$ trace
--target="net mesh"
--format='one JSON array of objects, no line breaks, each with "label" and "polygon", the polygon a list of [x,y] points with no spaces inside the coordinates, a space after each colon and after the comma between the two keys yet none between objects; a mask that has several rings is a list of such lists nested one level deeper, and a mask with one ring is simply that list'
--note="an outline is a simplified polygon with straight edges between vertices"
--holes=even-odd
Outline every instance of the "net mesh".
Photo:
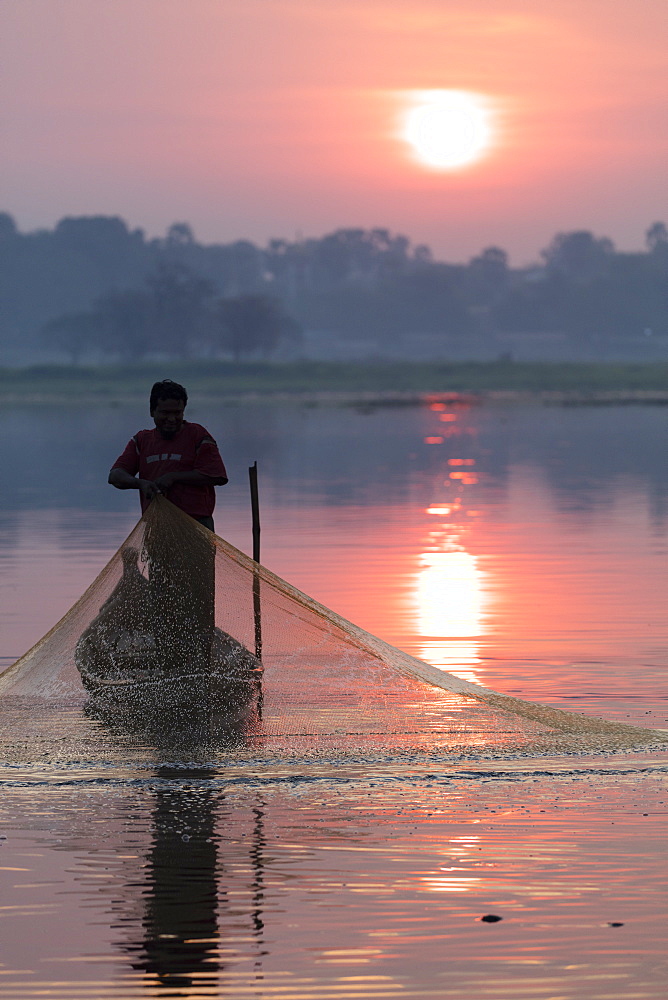
[{"label": "net mesh", "polygon": [[208,725],[232,732],[247,744],[271,748],[304,747],[429,750],[476,749],[588,752],[646,746],[668,741],[668,734],[572,713],[503,695],[448,674],[391,646],[317,603],[181,512],[163,497],[157,497],[107,566],[58,624],[0,677],[0,698],[80,707],[106,720],[137,727],[186,727],[205,715]]}]

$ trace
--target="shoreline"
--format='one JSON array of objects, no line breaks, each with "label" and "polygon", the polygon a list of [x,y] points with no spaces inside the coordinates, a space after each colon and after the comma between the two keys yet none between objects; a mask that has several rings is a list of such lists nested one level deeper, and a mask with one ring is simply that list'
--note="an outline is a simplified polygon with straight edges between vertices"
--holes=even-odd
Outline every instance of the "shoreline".
[{"label": "shoreline", "polygon": [[[329,406],[370,408],[424,406],[439,402],[455,406],[492,404],[499,405],[589,406],[635,405],[668,406],[668,391],[636,390],[485,390],[463,391],[376,391],[370,390],[348,391],[333,390],[261,391],[226,391],[219,393],[199,391],[191,379],[189,393],[200,404],[222,403],[230,406],[259,405],[291,405],[311,407]],[[92,391],[73,394],[52,392],[27,393],[18,391],[0,393],[0,408],[23,406],[88,406],[94,404],[115,407],[146,402],[147,392],[115,393]]]},{"label": "shoreline", "polygon": [[668,363],[447,362],[381,362],[364,364],[331,362],[245,363],[174,361],[130,366],[79,367],[68,365],[37,366],[20,369],[0,369],[0,406],[87,405],[119,406],[145,401],[152,383],[168,377],[185,385],[190,396],[207,404],[223,401],[232,405],[284,404],[314,406],[416,406],[435,402],[479,404],[602,405],[668,405]]}]

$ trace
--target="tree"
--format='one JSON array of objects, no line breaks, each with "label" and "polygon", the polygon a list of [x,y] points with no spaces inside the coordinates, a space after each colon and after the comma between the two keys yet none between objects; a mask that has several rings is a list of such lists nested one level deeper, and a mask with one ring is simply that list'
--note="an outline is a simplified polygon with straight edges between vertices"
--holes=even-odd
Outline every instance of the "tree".
[{"label": "tree", "polygon": [[188,223],[174,223],[168,229],[165,243],[168,248],[182,247],[187,246],[189,247],[195,245],[195,239],[193,231],[191,227]]},{"label": "tree", "polygon": [[418,268],[384,281],[374,292],[377,314],[377,334],[381,340],[390,339],[393,334],[407,335],[419,333],[461,337],[468,335],[472,328],[462,293],[462,269],[456,266],[439,263]]},{"label": "tree", "polygon": [[8,240],[18,236],[18,232],[14,218],[8,212],[0,212],[0,240]]},{"label": "tree", "polygon": [[655,222],[648,229],[646,233],[646,243],[649,253],[649,260],[654,270],[658,270],[665,277],[666,272],[668,272],[668,229],[663,222]]},{"label": "tree", "polygon": [[647,248],[650,253],[654,253],[658,249],[668,246],[668,229],[664,223],[659,221],[652,224],[648,229],[646,233],[646,242]]},{"label": "tree", "polygon": [[113,290],[95,301],[95,310],[99,318],[100,338],[100,347],[106,353],[119,355],[125,360],[137,360],[142,357],[151,349],[153,330],[153,302],[147,290]]},{"label": "tree", "polygon": [[545,261],[548,272],[557,272],[576,282],[585,282],[598,277],[606,272],[614,251],[614,245],[608,237],[596,238],[588,231],[575,231],[568,233],[560,233],[555,236],[549,246],[541,254]]},{"label": "tree", "polygon": [[236,362],[242,357],[255,354],[270,355],[276,348],[281,340],[290,339],[298,339],[301,335],[301,328],[295,320],[284,312],[281,304],[274,298],[263,295],[244,295],[238,297],[220,300],[217,305],[218,346],[231,352]]},{"label": "tree", "polygon": [[62,350],[71,357],[72,364],[76,365],[84,354],[97,346],[99,333],[99,315],[94,312],[88,311],[84,312],[66,314],[49,321],[44,327],[42,333],[47,345]]},{"label": "tree", "polygon": [[246,240],[239,240],[231,244],[226,245],[223,249],[223,263],[224,279],[223,284],[226,295],[238,295],[255,294],[265,285],[263,253],[251,242]]},{"label": "tree", "polygon": [[495,246],[484,249],[479,256],[471,259],[467,269],[467,278],[472,301],[477,305],[492,305],[506,289],[509,278],[508,255],[504,250]]},{"label": "tree", "polygon": [[210,315],[209,306],[215,290],[211,282],[197,275],[184,265],[177,262],[160,262],[156,271],[147,278],[150,297],[151,323],[150,340],[155,350],[183,359],[191,357],[207,340]]}]

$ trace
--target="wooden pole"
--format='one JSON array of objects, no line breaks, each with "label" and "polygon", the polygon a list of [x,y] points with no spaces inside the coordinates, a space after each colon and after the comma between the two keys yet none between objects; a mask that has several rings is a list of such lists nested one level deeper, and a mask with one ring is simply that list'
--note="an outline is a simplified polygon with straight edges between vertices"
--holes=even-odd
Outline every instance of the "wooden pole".
[{"label": "wooden pole", "polygon": [[251,498],[252,522],[253,554],[253,558],[255,562],[260,562],[260,526],[257,469],[257,461],[255,461],[253,466],[249,467],[250,490]]},{"label": "wooden pole", "polygon": [[262,657],[262,633],[261,610],[260,579],[259,573],[260,553],[260,524],[257,471],[257,461],[249,468],[252,520],[253,558],[255,564],[253,576],[253,600],[255,643],[255,655],[259,661]]}]

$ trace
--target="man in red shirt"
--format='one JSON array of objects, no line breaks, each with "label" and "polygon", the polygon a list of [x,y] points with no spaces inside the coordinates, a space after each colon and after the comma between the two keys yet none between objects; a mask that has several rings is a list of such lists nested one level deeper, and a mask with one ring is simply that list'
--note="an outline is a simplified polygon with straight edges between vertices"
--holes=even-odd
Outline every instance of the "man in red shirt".
[{"label": "man in red shirt", "polygon": [[169,379],[153,384],[150,396],[150,413],[155,425],[154,429],[141,430],[129,441],[124,451],[115,462],[109,474],[109,483],[119,489],[139,489],[142,512],[157,493],[161,493],[190,516],[213,531],[214,527],[212,516],[215,503],[215,486],[225,485],[228,481],[226,470],[215,441],[203,426],[184,420],[184,412],[188,398],[185,388]]}]

